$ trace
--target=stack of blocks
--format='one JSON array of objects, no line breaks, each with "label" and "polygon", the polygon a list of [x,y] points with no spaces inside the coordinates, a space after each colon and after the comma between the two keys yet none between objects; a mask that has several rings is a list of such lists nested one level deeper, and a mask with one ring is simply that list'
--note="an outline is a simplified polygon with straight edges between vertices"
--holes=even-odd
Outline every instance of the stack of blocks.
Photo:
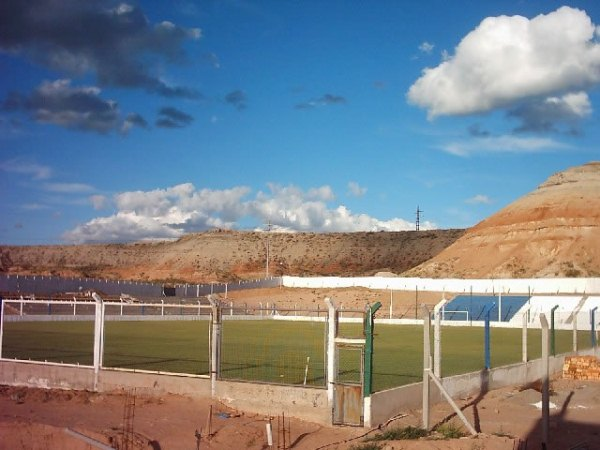
[{"label": "stack of blocks", "polygon": [[600,381],[600,360],[593,356],[572,356],[570,357],[566,357],[563,367],[563,378],[577,380],[593,380]]}]

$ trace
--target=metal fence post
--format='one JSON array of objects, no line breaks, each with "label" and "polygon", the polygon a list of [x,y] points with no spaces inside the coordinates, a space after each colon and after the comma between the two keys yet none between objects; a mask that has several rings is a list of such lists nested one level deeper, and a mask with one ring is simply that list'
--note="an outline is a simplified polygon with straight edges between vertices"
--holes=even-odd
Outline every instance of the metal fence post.
[{"label": "metal fence post", "polygon": [[552,356],[556,356],[555,345],[555,312],[559,305],[555,305],[551,310],[551,321],[550,330],[551,336],[550,347]]},{"label": "metal fence post", "polygon": [[572,324],[573,334],[572,338],[573,342],[573,352],[576,353],[578,352],[578,326],[577,322],[578,318],[578,314],[574,312],[573,315],[573,320]]},{"label": "metal fence post", "polygon": [[380,309],[382,305],[380,302],[376,302],[376,303],[367,307],[365,329],[365,342],[364,365],[364,380],[363,397],[369,397],[372,392],[372,385],[373,379],[372,375],[373,369],[373,345],[374,323],[374,317],[376,312]]},{"label": "metal fence post", "polygon": [[324,299],[328,309],[327,323],[328,327],[327,338],[327,391],[328,401],[331,406],[333,406],[334,396],[335,371],[336,351],[335,340],[338,330],[338,320],[336,307],[333,301],[328,297]]},{"label": "metal fence post", "polygon": [[522,315],[522,362],[526,363],[528,360],[528,322],[529,306],[527,306]]},{"label": "metal fence post", "polygon": [[98,380],[100,368],[102,367],[103,341],[104,320],[103,307],[104,307],[102,299],[95,291],[92,296],[95,301],[95,310],[94,333],[94,352],[93,356],[94,376],[94,391],[98,391]]},{"label": "metal fence post", "polygon": [[590,311],[591,331],[591,344],[593,349],[595,350],[597,344],[596,341],[595,319],[595,313],[598,308],[599,307],[595,307]]},{"label": "metal fence post", "polygon": [[484,312],[485,319],[484,336],[484,365],[486,370],[489,370],[491,367],[491,350],[490,327],[490,318],[491,310],[495,307],[495,303],[490,304]]},{"label": "metal fence post", "polygon": [[433,371],[435,375],[439,378],[441,378],[441,311],[447,302],[447,301],[444,297],[440,302],[435,305],[434,310],[434,344]]},{"label": "metal fence post", "polygon": [[2,357],[3,337],[3,332],[4,304],[3,299],[0,295],[0,360]]},{"label": "metal fence post", "polygon": [[430,386],[429,373],[431,369],[430,329],[431,325],[430,313],[426,305],[422,305],[423,323],[423,360],[422,411],[422,426],[425,430],[429,430],[430,418]]},{"label": "metal fence post", "polygon": [[208,297],[211,307],[211,334],[210,338],[211,365],[210,369],[211,383],[211,395],[213,398],[216,394],[216,383],[220,376],[221,341],[221,329],[222,325],[221,316],[221,308],[217,297],[211,294]]},{"label": "metal fence post", "polygon": [[549,342],[548,330],[549,326],[545,314],[541,313],[540,316],[540,320],[542,328],[542,448],[547,448],[549,433],[549,355],[548,346]]}]

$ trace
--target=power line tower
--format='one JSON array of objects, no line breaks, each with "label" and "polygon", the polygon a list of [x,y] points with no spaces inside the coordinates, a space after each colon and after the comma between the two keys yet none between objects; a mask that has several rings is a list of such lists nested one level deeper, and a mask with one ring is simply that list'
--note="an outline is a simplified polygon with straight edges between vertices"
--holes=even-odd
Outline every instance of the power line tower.
[{"label": "power line tower", "polygon": [[420,221],[421,213],[423,213],[422,209],[421,211],[418,205],[417,207],[416,214],[416,221],[415,226],[416,224],[416,231],[419,231],[420,229]]}]

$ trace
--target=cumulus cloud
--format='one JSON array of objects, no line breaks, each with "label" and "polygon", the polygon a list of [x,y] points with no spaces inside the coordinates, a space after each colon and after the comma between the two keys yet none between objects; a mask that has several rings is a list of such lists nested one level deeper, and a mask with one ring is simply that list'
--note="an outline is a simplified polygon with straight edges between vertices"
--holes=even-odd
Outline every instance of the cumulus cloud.
[{"label": "cumulus cloud", "polygon": [[465,203],[472,204],[490,204],[492,203],[490,198],[486,195],[480,194],[478,194],[474,196],[466,200],[465,199]]},{"label": "cumulus cloud", "polygon": [[72,87],[69,79],[62,79],[51,82],[45,81],[27,97],[14,93],[10,94],[4,102],[4,108],[11,111],[20,109],[28,112],[33,119],[41,123],[51,124],[86,131],[93,131],[101,133],[109,132],[118,126],[120,114],[117,103],[111,100],[105,100],[100,97],[100,88],[88,86],[80,87]]},{"label": "cumulus cloud", "polygon": [[536,153],[568,149],[569,146],[548,138],[527,138],[508,135],[499,136],[476,138],[468,140],[452,142],[439,147],[444,151],[457,156],[468,156],[476,154],[491,153]]},{"label": "cumulus cloud", "polygon": [[578,92],[574,93],[570,93],[560,97],[551,97],[527,103],[514,108],[508,112],[508,116],[518,119],[522,124],[515,129],[516,132],[532,131],[536,132],[559,131],[559,125],[565,125],[569,133],[576,133],[580,122],[591,115],[592,109],[588,95],[584,92]]},{"label": "cumulus cloud", "polygon": [[367,188],[361,187],[357,182],[351,181],[349,182],[348,183],[348,190],[349,194],[355,197],[361,197],[365,195],[367,191]]},{"label": "cumulus cloud", "polygon": [[345,104],[346,102],[345,97],[333,94],[327,94],[315,99],[300,103],[295,106],[296,109],[311,109],[323,106],[339,104]]},{"label": "cumulus cloud", "polygon": [[235,90],[224,96],[225,102],[233,106],[240,111],[245,109],[247,106],[247,98],[245,93],[241,90]]},{"label": "cumulus cloud", "polygon": [[156,122],[156,126],[164,128],[181,128],[190,125],[194,118],[190,115],[173,107],[162,107],[159,112],[159,117]]},{"label": "cumulus cloud", "polygon": [[513,106],[525,100],[535,100],[558,95],[565,92],[575,92],[586,89],[600,82],[600,44],[595,39],[596,27],[584,11],[564,6],[553,12],[530,19],[519,16],[503,16],[486,18],[458,44],[453,55],[436,67],[425,69],[421,77],[410,87],[407,96],[409,102],[426,109],[430,118],[442,115],[462,115],[486,112],[494,109]]},{"label": "cumulus cloud", "polygon": [[192,88],[168,85],[155,74],[157,63],[163,60],[170,64],[185,62],[184,42],[201,38],[201,31],[196,28],[184,28],[167,21],[155,24],[150,23],[141,8],[135,4],[96,1],[64,0],[4,0],[0,5],[0,49],[15,55],[21,55],[38,64],[71,76],[93,74],[100,85],[143,89],[167,97],[197,98],[201,95]]},{"label": "cumulus cloud", "polygon": [[[106,217],[98,217],[67,232],[63,236],[66,241],[75,243],[92,242],[128,241],[133,240],[177,238],[186,233],[218,227],[225,228],[235,228],[244,220],[262,224],[270,221],[276,230],[315,231],[329,232],[340,231],[376,231],[383,230],[394,231],[414,229],[414,224],[399,218],[382,220],[363,214],[355,214],[343,205],[332,205],[336,195],[328,185],[304,190],[294,186],[284,186],[269,183],[267,191],[259,191],[250,199],[251,190],[243,186],[222,190],[197,189],[191,182],[166,188],[149,191],[133,191],[120,193],[114,196],[115,213]],[[435,224],[425,223],[422,228],[434,228]]]},{"label": "cumulus cloud", "polygon": [[88,199],[89,201],[92,205],[95,210],[102,210],[107,208],[109,204],[109,200],[106,196],[98,194],[94,195],[91,195]]}]

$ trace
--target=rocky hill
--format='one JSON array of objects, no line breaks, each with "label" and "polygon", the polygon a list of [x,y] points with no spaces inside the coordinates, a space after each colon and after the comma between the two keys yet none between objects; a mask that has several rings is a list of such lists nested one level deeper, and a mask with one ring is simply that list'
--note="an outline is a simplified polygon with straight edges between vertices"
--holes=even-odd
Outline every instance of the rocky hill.
[{"label": "rocky hill", "polygon": [[9,273],[57,275],[157,281],[184,281],[192,283],[254,278],[265,276],[267,241],[269,242],[269,274],[274,275],[329,275],[352,276],[371,275],[380,271],[401,273],[431,258],[458,239],[465,230],[449,230],[397,232],[333,233],[306,233],[244,232],[217,230],[209,232],[188,235],[176,241],[146,242],[123,244],[60,246],[5,246],[0,249],[0,271]]},{"label": "rocky hill", "polygon": [[571,168],[553,175],[536,189],[470,229],[459,239],[434,258],[407,272],[407,276],[476,278],[529,277],[573,277],[600,276],[600,162],[591,162],[584,165]]}]

